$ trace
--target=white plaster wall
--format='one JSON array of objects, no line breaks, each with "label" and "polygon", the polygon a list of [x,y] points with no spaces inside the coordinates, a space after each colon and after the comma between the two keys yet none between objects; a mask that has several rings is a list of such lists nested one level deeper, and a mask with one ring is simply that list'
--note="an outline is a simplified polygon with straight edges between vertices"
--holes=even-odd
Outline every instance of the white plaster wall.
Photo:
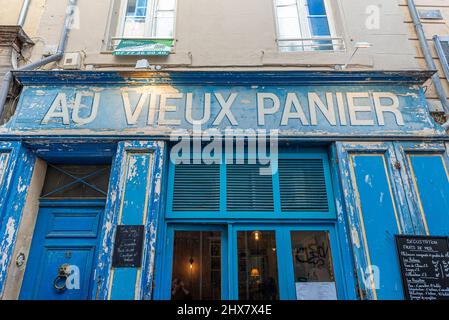
[{"label": "white plaster wall", "polygon": [[[437,67],[442,84],[449,97],[449,81],[445,76],[432,39],[434,35],[449,36],[449,0],[415,0],[415,4],[418,10],[440,10],[444,20],[431,20],[421,19],[426,37],[431,50],[432,56]],[[422,69],[427,67],[414,26],[412,22],[407,4],[407,0],[400,0],[400,3],[405,15],[404,23],[407,27],[411,44],[412,44],[414,57]],[[436,93],[435,88],[431,82],[427,83],[428,89],[426,92],[429,104],[434,111],[442,111],[442,105]]]},{"label": "white plaster wall", "polygon": [[[374,44],[373,48],[360,50],[351,63],[351,68],[356,69],[381,70],[417,69],[418,65],[404,20],[404,14],[399,5],[400,0],[335,0],[333,9],[339,36],[344,37],[347,47],[346,52],[313,52],[281,53],[277,52],[273,0],[178,0],[178,4],[175,53],[166,58],[150,58],[153,63],[160,64],[170,68],[276,68],[282,66],[296,69],[301,68],[332,69],[336,64],[344,64],[352,52],[354,43],[358,41],[367,41]],[[108,37],[115,32],[108,32],[109,22],[117,18],[113,11],[109,20],[113,0],[78,0],[80,28],[71,31],[67,48],[67,52],[82,52],[85,57],[84,62],[92,68],[101,69],[134,68],[137,57],[114,57],[107,49]],[[33,51],[32,60],[37,60],[46,52],[57,45],[64,17],[67,0],[47,0],[37,31],[40,39]],[[378,5],[381,15],[379,29],[366,29],[367,9],[368,5]]]}]

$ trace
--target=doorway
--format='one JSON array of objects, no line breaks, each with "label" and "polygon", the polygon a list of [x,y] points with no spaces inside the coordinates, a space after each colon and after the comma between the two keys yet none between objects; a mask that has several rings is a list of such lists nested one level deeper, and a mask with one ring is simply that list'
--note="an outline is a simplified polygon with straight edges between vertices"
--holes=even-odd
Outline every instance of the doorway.
[{"label": "doorway", "polygon": [[101,229],[109,181],[110,165],[63,165],[49,164],[40,200],[40,207],[37,219],[21,291],[20,298],[28,300],[83,300],[90,299],[93,286],[93,271],[97,261],[99,236]]}]

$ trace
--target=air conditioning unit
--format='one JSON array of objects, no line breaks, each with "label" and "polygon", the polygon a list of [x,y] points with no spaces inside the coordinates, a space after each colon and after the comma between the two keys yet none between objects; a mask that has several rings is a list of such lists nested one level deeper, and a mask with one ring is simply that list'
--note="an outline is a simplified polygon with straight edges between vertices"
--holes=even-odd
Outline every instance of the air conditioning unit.
[{"label": "air conditioning unit", "polygon": [[80,52],[76,52],[72,53],[66,53],[63,58],[62,67],[63,69],[68,70],[80,70],[82,67],[82,56]]}]

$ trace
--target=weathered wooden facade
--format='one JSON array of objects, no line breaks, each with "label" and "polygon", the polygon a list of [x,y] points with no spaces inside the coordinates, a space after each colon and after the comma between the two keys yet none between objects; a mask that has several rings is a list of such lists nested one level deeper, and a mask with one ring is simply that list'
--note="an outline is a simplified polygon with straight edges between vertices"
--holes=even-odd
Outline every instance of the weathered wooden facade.
[{"label": "weathered wooden facade", "polygon": [[[124,33],[141,29],[129,10],[157,8],[158,1],[80,1],[74,12],[82,18],[70,32],[64,58],[33,70],[12,70],[14,85],[20,91],[0,130],[0,299],[24,299],[161,300],[174,299],[285,300],[318,299],[406,299],[395,237],[401,235],[449,237],[449,135],[431,116],[424,85],[434,72],[418,68],[407,36],[399,1],[376,1],[384,22],[377,27],[372,1],[346,1],[333,4],[329,1],[201,1],[181,1],[176,5],[176,35],[170,53],[159,42],[148,50],[149,41],[168,40],[156,35],[159,25],[146,21],[145,36],[126,38]],[[63,19],[65,2],[50,0],[44,4],[38,30],[48,43],[32,49],[33,61],[52,54],[49,44],[57,38],[48,22]],[[282,34],[282,7],[295,5],[298,11],[297,17],[310,36],[291,39]],[[141,41],[139,47],[123,52],[116,41]],[[169,17],[175,10],[169,6],[162,15],[147,13],[153,17]],[[230,19],[216,25],[222,15]]]}]

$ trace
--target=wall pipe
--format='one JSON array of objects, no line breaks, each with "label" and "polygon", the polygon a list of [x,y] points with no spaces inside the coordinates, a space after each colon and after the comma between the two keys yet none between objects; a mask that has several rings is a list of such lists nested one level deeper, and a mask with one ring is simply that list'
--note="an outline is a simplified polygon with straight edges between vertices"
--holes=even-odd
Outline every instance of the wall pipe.
[{"label": "wall pipe", "polygon": [[[424,56],[427,65],[430,70],[438,70],[432,56],[430,48],[421,22],[419,16],[414,0],[407,0],[409,11],[411,15],[419,40]],[[438,96],[442,104],[445,113],[449,118],[449,106],[448,97],[442,85],[441,80],[438,73],[435,73],[432,77],[433,82]],[[445,130],[449,129],[449,120],[442,125]]]},{"label": "wall pipe", "polygon": [[23,27],[25,22],[29,7],[30,7],[30,4],[31,0],[24,0],[20,14],[18,20],[17,25]]},{"label": "wall pipe", "polygon": [[[66,13],[65,18],[63,29],[56,53],[52,55],[33,63],[27,65],[23,67],[16,69],[18,71],[28,71],[33,70],[53,62],[59,61],[64,56],[65,50],[66,45],[74,11],[74,7],[78,0],[69,0],[69,2]],[[0,89],[0,117],[2,116],[6,102],[10,86],[13,79],[12,71],[9,71],[5,74],[2,85]]]}]

